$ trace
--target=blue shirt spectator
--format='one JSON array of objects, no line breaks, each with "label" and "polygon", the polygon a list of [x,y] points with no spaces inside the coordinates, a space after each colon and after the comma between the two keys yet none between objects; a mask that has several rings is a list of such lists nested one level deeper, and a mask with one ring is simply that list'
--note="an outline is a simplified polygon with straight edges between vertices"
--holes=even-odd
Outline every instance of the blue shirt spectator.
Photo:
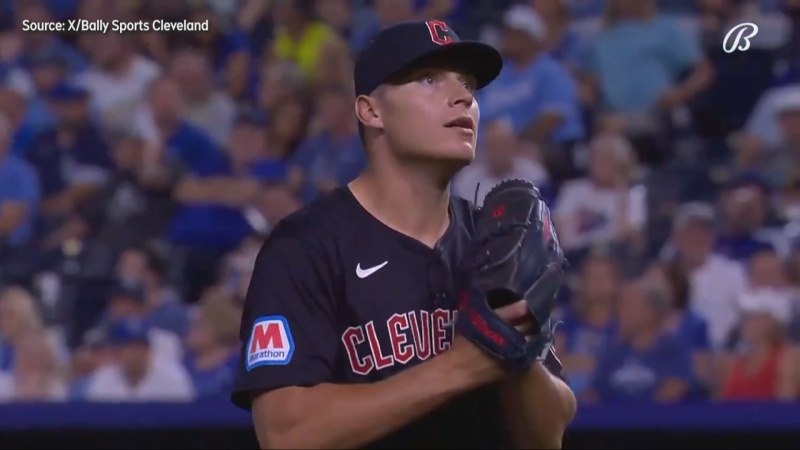
[{"label": "blue shirt spectator", "polygon": [[318,195],[326,190],[325,186],[331,187],[340,186],[349,182],[356,178],[363,169],[366,162],[366,155],[360,140],[357,134],[335,137],[326,132],[303,141],[289,163],[304,170],[305,180],[300,192],[300,197],[307,202],[312,200]]},{"label": "blue shirt spectator", "polygon": [[[552,57],[541,52],[542,42],[545,36],[544,26],[535,11],[528,7],[519,6],[507,11],[504,20],[504,52],[507,60],[500,74],[494,82],[479,92],[478,98],[481,109],[481,122],[485,124],[497,120],[508,121],[516,133],[524,133],[530,137],[536,125],[547,123],[547,129],[538,131],[543,136],[531,136],[540,140],[559,143],[577,140],[583,137],[584,131],[575,82],[565,68]],[[547,118],[556,118],[556,120],[544,120]]]},{"label": "blue shirt spectator", "polygon": [[226,359],[222,360],[218,364],[207,367],[203,367],[198,364],[198,358],[192,354],[187,354],[185,365],[189,374],[192,379],[197,396],[201,398],[206,397],[211,397],[228,396],[232,388],[233,382],[238,366],[239,359],[235,350],[229,351]]},{"label": "blue shirt spectator", "polygon": [[591,386],[602,402],[648,402],[656,400],[657,393],[667,381],[678,380],[689,385],[693,380],[691,358],[688,349],[681,340],[666,335],[659,338],[650,348],[636,349],[632,345],[618,341],[612,341],[602,354]]},{"label": "blue shirt spectator", "polygon": [[311,201],[319,194],[350,182],[360,174],[366,163],[366,154],[356,128],[356,124],[351,115],[352,103],[346,90],[334,87],[321,93],[318,100],[319,120],[319,131],[301,143],[289,162],[291,169],[291,182],[304,201]]},{"label": "blue shirt spectator", "polygon": [[665,321],[671,308],[669,296],[651,282],[641,281],[627,284],[623,289],[619,299],[617,336],[611,340],[600,356],[588,396],[597,400],[612,402],[680,401],[686,397],[694,383],[691,350],[684,340],[664,332]]},{"label": "blue shirt spectator", "polygon": [[262,119],[241,116],[233,130],[228,153],[201,161],[177,186],[177,198],[184,204],[170,226],[169,239],[176,244],[199,248],[222,249],[234,249],[252,230],[244,215],[244,210],[256,200],[262,184],[282,182],[286,179],[286,167],[283,161],[265,157],[266,147]]},{"label": "blue shirt spectator", "polygon": [[[558,326],[559,340],[563,346],[563,351],[558,353],[561,358],[577,356],[588,358],[595,360],[602,352],[614,334],[614,324],[610,321],[603,325],[595,325],[585,320],[570,310],[563,318],[563,323]],[[568,372],[568,380],[573,391],[578,395],[588,386],[591,380],[592,370],[583,370],[576,368]]]},{"label": "blue shirt spectator", "polygon": [[198,397],[214,397],[230,395],[233,381],[239,363],[239,354],[237,346],[239,338],[238,333],[241,309],[233,303],[229,297],[225,296],[218,297],[211,295],[203,298],[197,308],[185,341],[187,353],[184,363],[192,379]]},{"label": "blue shirt spectator", "polygon": [[214,142],[212,138],[200,129],[183,120],[165,140],[165,151],[168,158],[179,162],[184,167],[193,171],[200,171],[204,170],[208,167],[209,161],[220,161],[222,156],[222,151]]},{"label": "blue shirt spectator", "polygon": [[585,69],[594,76],[599,86],[604,106],[612,111],[629,112],[648,111],[655,108],[663,93],[677,85],[682,75],[698,63],[702,57],[698,42],[679,28],[673,20],[661,17],[649,19],[624,19],[613,25],[606,28],[593,37],[586,56]]}]

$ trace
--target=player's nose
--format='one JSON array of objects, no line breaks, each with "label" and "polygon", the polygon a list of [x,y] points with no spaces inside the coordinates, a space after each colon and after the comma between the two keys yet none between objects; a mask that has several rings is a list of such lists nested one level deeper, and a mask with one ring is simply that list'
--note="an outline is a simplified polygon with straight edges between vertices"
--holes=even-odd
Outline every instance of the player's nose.
[{"label": "player's nose", "polygon": [[450,105],[453,106],[464,105],[468,110],[475,101],[473,93],[464,83],[459,76],[452,74],[454,76],[448,77],[448,86],[451,91],[450,98]]}]

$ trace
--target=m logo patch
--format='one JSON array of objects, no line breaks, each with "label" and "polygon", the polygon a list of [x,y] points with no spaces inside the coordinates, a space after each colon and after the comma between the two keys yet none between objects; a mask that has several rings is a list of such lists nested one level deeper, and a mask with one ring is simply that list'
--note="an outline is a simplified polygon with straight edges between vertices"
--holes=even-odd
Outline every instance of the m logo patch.
[{"label": "m logo patch", "polygon": [[247,348],[245,365],[248,372],[256,367],[270,365],[285,365],[290,362],[294,351],[294,343],[287,320],[281,316],[269,316],[260,318],[254,322]]}]

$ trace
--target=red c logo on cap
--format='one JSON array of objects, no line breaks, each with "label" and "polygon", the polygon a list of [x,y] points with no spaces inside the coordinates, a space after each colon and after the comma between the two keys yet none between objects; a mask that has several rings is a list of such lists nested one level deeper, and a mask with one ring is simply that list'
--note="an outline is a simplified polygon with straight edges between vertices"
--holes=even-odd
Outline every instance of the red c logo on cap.
[{"label": "red c logo on cap", "polygon": [[453,43],[453,39],[449,34],[449,29],[447,25],[444,21],[435,20],[431,20],[426,22],[431,38],[433,42],[439,45],[447,45]]}]

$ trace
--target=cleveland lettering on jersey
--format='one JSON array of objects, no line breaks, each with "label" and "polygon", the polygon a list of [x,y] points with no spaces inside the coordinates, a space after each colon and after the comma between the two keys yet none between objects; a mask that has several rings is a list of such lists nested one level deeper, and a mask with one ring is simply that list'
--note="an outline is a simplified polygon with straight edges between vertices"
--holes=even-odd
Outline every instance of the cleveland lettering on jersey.
[{"label": "cleveland lettering on jersey", "polygon": [[454,320],[456,311],[438,309],[432,312],[423,310],[404,313],[396,313],[386,320],[385,325],[376,327],[373,320],[364,325],[348,327],[342,335],[341,339],[347,353],[349,364],[354,374],[367,375],[374,370],[382,370],[397,364],[406,365],[413,361],[422,362],[433,356],[441,354],[448,349],[452,340],[452,329],[450,325]]}]

